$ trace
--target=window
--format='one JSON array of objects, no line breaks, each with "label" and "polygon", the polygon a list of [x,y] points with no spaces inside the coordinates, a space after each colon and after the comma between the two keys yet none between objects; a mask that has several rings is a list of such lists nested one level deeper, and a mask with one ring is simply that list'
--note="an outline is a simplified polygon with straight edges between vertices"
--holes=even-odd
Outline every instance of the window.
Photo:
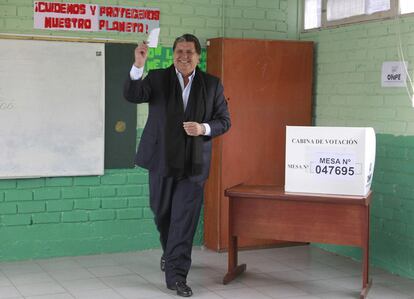
[{"label": "window", "polygon": [[365,5],[364,0],[350,0],[346,1],[340,0],[327,0],[327,7],[326,12],[327,16],[327,20],[330,21],[342,19],[350,17],[364,14],[365,10]]},{"label": "window", "polygon": [[401,15],[402,14],[413,13],[414,11],[414,1],[412,0],[399,0],[399,6]]},{"label": "window", "polygon": [[317,28],[321,27],[321,1],[323,0],[305,0],[304,7],[306,17],[307,16],[304,20],[304,30],[308,29]]},{"label": "window", "polygon": [[307,30],[315,28],[322,28],[377,19],[383,19],[395,17],[399,13],[403,14],[408,13],[414,13],[414,0],[303,0],[304,16],[304,29]]}]

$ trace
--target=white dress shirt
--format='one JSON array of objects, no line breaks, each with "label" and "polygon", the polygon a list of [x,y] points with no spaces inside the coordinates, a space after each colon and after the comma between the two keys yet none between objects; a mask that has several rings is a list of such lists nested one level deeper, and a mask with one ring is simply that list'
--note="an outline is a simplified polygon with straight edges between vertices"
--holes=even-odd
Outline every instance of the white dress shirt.
[{"label": "white dress shirt", "polygon": [[[179,73],[177,69],[175,69],[182,91],[182,97],[184,106],[184,110],[186,109],[193,79],[195,75],[195,69],[193,72],[189,77],[189,81],[185,87],[184,84],[184,80],[183,76]],[[132,65],[132,67],[130,71],[130,76],[131,80],[139,80],[142,76],[144,71],[144,67],[139,68],[134,65]],[[211,129],[208,123],[202,123],[205,129],[205,136],[210,136],[211,134]]]}]

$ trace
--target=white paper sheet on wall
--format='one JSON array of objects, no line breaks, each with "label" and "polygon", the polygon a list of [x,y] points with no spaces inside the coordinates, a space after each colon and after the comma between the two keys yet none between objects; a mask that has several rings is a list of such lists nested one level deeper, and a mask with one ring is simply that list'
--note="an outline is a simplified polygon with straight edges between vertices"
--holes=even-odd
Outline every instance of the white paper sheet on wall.
[{"label": "white paper sheet on wall", "polygon": [[406,83],[408,64],[407,62],[397,61],[386,61],[388,62],[383,62],[382,66],[381,85],[383,87],[405,87]]}]

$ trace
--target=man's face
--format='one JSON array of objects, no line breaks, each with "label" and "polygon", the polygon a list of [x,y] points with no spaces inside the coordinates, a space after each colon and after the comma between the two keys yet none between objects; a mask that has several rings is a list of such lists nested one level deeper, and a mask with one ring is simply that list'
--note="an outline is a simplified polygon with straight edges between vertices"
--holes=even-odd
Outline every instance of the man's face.
[{"label": "man's face", "polygon": [[173,55],[174,65],[177,70],[184,76],[190,75],[194,70],[199,62],[200,55],[197,54],[195,47],[193,42],[177,42]]}]

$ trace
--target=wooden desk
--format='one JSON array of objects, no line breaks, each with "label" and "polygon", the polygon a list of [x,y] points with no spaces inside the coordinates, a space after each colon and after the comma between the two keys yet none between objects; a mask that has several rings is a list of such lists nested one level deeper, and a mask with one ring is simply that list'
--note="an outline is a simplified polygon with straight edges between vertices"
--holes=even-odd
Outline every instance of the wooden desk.
[{"label": "wooden desk", "polygon": [[295,193],[285,193],[283,187],[271,186],[247,185],[241,184],[225,190],[225,194],[229,199],[229,234],[228,271],[223,280],[225,285],[246,270],[246,264],[238,265],[237,257],[238,251],[237,238],[241,236],[253,238],[260,238],[302,242],[314,242],[341,245],[349,245],[361,247],[363,252],[362,261],[362,284],[361,299],[366,297],[372,282],[369,278],[369,229],[370,203],[372,195],[370,191],[366,197]]}]

